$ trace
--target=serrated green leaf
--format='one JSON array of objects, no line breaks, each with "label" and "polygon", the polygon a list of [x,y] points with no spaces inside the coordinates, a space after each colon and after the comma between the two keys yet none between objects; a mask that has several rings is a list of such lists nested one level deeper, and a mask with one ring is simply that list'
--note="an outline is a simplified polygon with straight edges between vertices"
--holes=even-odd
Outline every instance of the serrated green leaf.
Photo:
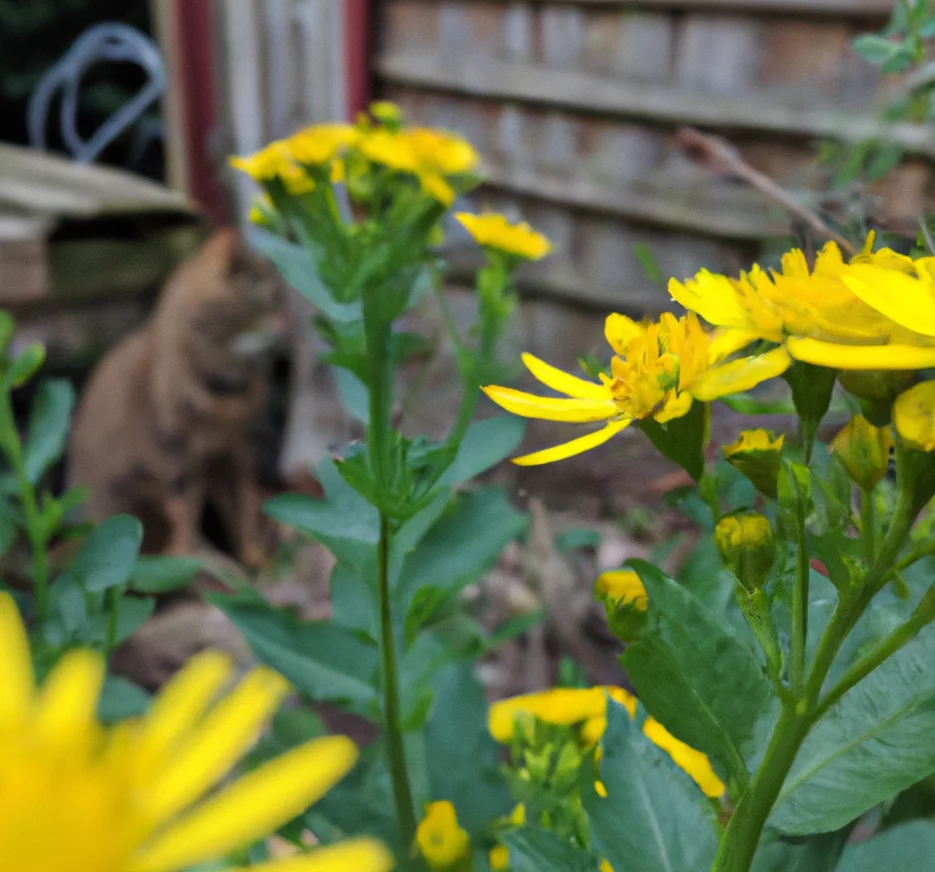
[{"label": "serrated green leaf", "polygon": [[607,728],[601,741],[602,755],[599,765],[599,779],[606,789],[607,797],[597,795],[588,772],[590,761],[585,762],[582,777],[582,799],[590,824],[593,851],[608,861],[616,872],[697,872],[711,868],[719,844],[716,826],[706,800],[690,777],[674,765],[669,757],[645,736],[640,726],[641,712],[632,721],[624,706],[608,699]]},{"label": "serrated green leaf", "polygon": [[922,630],[919,636],[847,693],[807,736],[779,796],[770,823],[784,833],[805,835],[839,829],[878,803],[888,799],[935,771],[935,693],[931,679],[931,665],[935,658],[935,625]]},{"label": "serrated green leaf", "polygon": [[773,688],[753,649],[724,621],[682,586],[648,563],[633,560],[629,565],[638,572],[648,594],[647,620],[644,628],[629,643],[621,660],[643,704],[673,735],[707,754],[724,782],[747,783],[748,763],[757,756],[761,739],[759,725],[770,718],[775,699]]}]

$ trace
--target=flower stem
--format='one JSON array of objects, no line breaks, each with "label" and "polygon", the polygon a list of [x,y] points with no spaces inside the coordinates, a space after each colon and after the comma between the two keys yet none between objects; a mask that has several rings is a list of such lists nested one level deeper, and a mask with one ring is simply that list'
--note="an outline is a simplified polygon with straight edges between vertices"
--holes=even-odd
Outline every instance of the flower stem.
[{"label": "flower stem", "polygon": [[790,768],[812,721],[793,706],[785,706],[775,728],[763,760],[747,789],[741,797],[722,838],[720,848],[711,872],[749,872],[765,823],[775,803]]},{"label": "flower stem", "polygon": [[867,567],[872,566],[875,560],[876,542],[876,518],[875,505],[873,493],[860,489],[860,530],[862,553]]},{"label": "flower stem", "polygon": [[401,722],[395,642],[390,600],[389,579],[390,530],[387,515],[380,513],[380,535],[378,549],[378,575],[380,606],[381,646],[383,681],[383,694],[384,736],[388,756],[396,810],[400,852],[407,852],[413,843],[416,829],[412,793],[409,780]]},{"label": "flower stem", "polygon": [[800,503],[796,510],[797,563],[796,579],[793,590],[792,613],[792,628],[790,648],[790,682],[795,699],[800,697],[804,686],[806,665],[805,658],[807,644],[810,565],[807,533],[805,521],[805,507]]}]

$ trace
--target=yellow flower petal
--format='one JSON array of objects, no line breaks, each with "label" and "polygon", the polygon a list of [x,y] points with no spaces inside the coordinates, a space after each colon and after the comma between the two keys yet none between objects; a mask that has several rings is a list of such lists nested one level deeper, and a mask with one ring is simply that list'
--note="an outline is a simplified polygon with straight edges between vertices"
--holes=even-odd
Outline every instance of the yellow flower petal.
[{"label": "yellow flower petal", "polygon": [[694,278],[682,283],[673,278],[669,280],[668,289],[671,297],[689,311],[695,312],[711,324],[726,327],[749,329],[753,327],[748,310],[741,304],[740,297],[735,287],[727,277],[702,270]]},{"label": "yellow flower petal", "polygon": [[242,777],[161,834],[137,856],[130,872],[169,872],[220,857],[241,846],[247,845],[296,816],[320,798],[352,768],[358,756],[356,745],[344,736],[330,736],[305,743]]},{"label": "yellow flower petal", "polygon": [[609,423],[604,427],[597,431],[559,445],[513,459],[514,464],[522,466],[541,465],[547,463],[565,459],[596,447],[604,443],[631,424],[633,419],[621,419]]},{"label": "yellow flower petal", "polygon": [[646,611],[648,606],[648,599],[646,590],[639,576],[635,571],[623,569],[603,572],[598,578],[595,584],[595,593],[621,605],[631,605],[640,611]]},{"label": "yellow flower petal", "polygon": [[98,699],[105,675],[105,664],[103,658],[95,652],[87,650],[74,650],[65,654],[45,681],[38,697],[34,728],[37,735],[44,740],[66,740],[83,735],[91,735],[96,725],[96,712]]},{"label": "yellow flower petal", "polygon": [[288,689],[288,683],[274,671],[264,668],[258,668],[249,673],[235,690],[209,713],[166,767],[160,779],[153,785],[147,798],[151,815],[160,820],[170,816],[198,799],[230,769],[252,744],[265,721],[280,704]]},{"label": "yellow flower petal", "polygon": [[903,327],[927,336],[935,336],[935,298],[932,284],[894,269],[885,269],[867,264],[852,264],[841,277],[843,282],[851,292],[865,303]]},{"label": "yellow flower petal", "polygon": [[529,260],[539,260],[551,251],[552,247],[548,239],[542,234],[536,231],[526,222],[511,224],[504,215],[497,213],[485,213],[481,215],[459,212],[454,216],[469,232],[478,244],[522,257]]},{"label": "yellow flower petal", "polygon": [[721,329],[712,332],[708,355],[708,363],[713,364],[719,363],[735,353],[741,350],[760,338],[758,331],[735,329]]},{"label": "yellow flower petal", "polygon": [[375,839],[359,838],[316,849],[306,854],[265,862],[240,870],[232,869],[231,872],[388,872],[395,866],[395,860],[387,848]]},{"label": "yellow flower petal", "polygon": [[163,764],[163,756],[181,740],[199,721],[210,703],[231,675],[233,664],[228,656],[215,652],[206,652],[196,656],[167,684],[163,687],[143,721],[140,739],[140,755],[146,759],[143,765],[159,766]]},{"label": "yellow flower petal", "polygon": [[605,714],[606,704],[603,687],[590,688],[552,688],[544,691],[526,694],[498,701],[491,705],[488,712],[488,728],[491,735],[497,742],[506,743],[513,739],[516,717],[522,713],[528,713],[548,723],[571,725]]},{"label": "yellow flower petal", "polygon": [[440,870],[452,868],[470,849],[470,839],[468,833],[459,826],[454,805],[450,801],[444,800],[430,803],[427,808],[423,820],[419,823],[416,834],[416,842],[422,855],[431,868]]},{"label": "yellow flower petal", "polygon": [[626,355],[631,341],[642,336],[646,330],[646,325],[619,313],[612,313],[605,321],[605,339],[617,355]]},{"label": "yellow flower petal", "polygon": [[534,377],[547,386],[570,397],[581,399],[594,399],[606,401],[609,396],[607,388],[600,384],[574,376],[548,364],[531,354],[525,352],[522,356],[523,362]]},{"label": "yellow flower petal", "polygon": [[543,397],[500,386],[487,386],[482,389],[493,401],[508,411],[521,416],[556,421],[588,423],[607,419],[616,415],[618,410],[612,399],[605,394],[605,400],[571,399]]},{"label": "yellow flower petal", "polygon": [[17,607],[12,597],[6,593],[0,593],[0,639],[2,643],[2,655],[0,659],[0,729],[7,724],[20,724],[25,720],[30,709],[35,687],[33,668],[28,639]]},{"label": "yellow flower petal", "polygon": [[789,338],[786,343],[789,354],[797,360],[831,368],[853,370],[902,370],[926,368],[935,365],[935,347],[894,344],[874,346],[845,345],[808,338]]},{"label": "yellow flower petal", "polygon": [[709,798],[720,798],[725,790],[725,786],[718,777],[711,766],[707,756],[674,737],[654,718],[648,716],[643,727],[643,732],[650,740],[669,755],[675,764],[689,775]]},{"label": "yellow flower petal", "polygon": [[782,374],[792,362],[785,348],[779,347],[764,354],[732,361],[706,370],[687,387],[690,393],[698,399],[707,402],[729,393],[749,390],[764,381]]},{"label": "yellow flower petal", "polygon": [[692,405],[693,399],[692,394],[685,392],[677,394],[672,392],[665,402],[662,408],[651,417],[660,423],[664,423],[682,417],[687,414]]}]

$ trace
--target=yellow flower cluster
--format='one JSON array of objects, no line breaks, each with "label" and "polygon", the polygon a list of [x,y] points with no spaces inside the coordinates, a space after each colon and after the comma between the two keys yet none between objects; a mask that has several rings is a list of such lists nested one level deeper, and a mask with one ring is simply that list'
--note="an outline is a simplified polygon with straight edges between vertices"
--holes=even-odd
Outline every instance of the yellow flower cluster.
[{"label": "yellow flower cluster", "polygon": [[[96,718],[96,706],[105,671],[103,657],[83,649],[67,653],[37,692],[28,643],[16,606],[7,594],[0,594],[0,637],[4,644],[0,683],[0,868],[17,872],[171,872],[218,859],[267,835],[315,802],[348,772],[358,756],[352,741],[337,735],[305,743],[208,796],[255,741],[259,730],[287,693],[286,681],[263,667],[250,673],[224,699],[213,701],[232,676],[232,664],[223,656],[210,653],[197,656],[165,687],[144,718],[105,728]],[[266,872],[329,872],[354,868],[363,872],[388,872],[394,861],[383,846],[369,839],[357,839],[289,859],[251,867]]]},{"label": "yellow flower cluster", "polygon": [[520,465],[536,465],[567,458],[604,443],[635,421],[652,417],[661,424],[687,414],[694,400],[709,401],[732,392],[743,391],[784,372],[790,361],[784,348],[733,359],[737,351],[751,343],[749,338],[734,331],[707,333],[693,312],[681,318],[665,312],[657,322],[637,322],[619,313],[607,317],[604,334],[614,353],[610,376],[602,373],[598,382],[586,380],[557,369],[530,354],[523,354],[523,363],[542,384],[566,396],[562,398],[543,397],[500,386],[488,386],[483,389],[492,400],[509,412],[527,417],[570,422],[609,421],[603,428],[563,444],[513,460]]},{"label": "yellow flower cluster", "polygon": [[478,244],[493,249],[529,260],[539,260],[548,254],[552,248],[551,243],[544,235],[532,229],[528,223],[511,224],[501,213],[485,213],[481,215],[460,212],[455,214],[455,218],[467,229]]},{"label": "yellow flower cluster", "polygon": [[[548,723],[569,726],[580,724],[582,741],[589,747],[595,745],[603,735],[607,726],[606,701],[608,697],[625,706],[633,718],[636,712],[636,698],[622,688],[599,686],[585,689],[571,688],[555,688],[541,692],[514,697],[494,703],[489,710],[488,727],[492,737],[503,744],[513,740],[518,715],[525,713]],[[642,730],[650,740],[668,754],[676,764],[688,774],[708,797],[717,798],[723,794],[725,787],[713,770],[707,757],[674,737],[655,718],[647,717]]]},{"label": "yellow flower cluster", "polygon": [[459,826],[454,805],[450,801],[444,800],[428,804],[423,818],[417,827],[416,842],[423,857],[432,869],[441,870],[450,869],[470,851],[470,839],[468,833]]}]

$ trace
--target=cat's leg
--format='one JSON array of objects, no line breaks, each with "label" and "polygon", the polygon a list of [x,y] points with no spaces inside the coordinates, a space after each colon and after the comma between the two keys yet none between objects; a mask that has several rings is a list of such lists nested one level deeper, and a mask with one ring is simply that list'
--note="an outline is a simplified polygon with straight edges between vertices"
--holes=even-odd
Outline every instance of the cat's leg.
[{"label": "cat's leg", "polygon": [[257,568],[265,562],[266,556],[261,539],[261,514],[262,498],[258,482],[256,459],[248,446],[244,445],[231,451],[227,457],[212,468],[210,498],[222,521],[241,562],[248,567]]},{"label": "cat's leg", "polygon": [[174,555],[185,555],[194,552],[204,506],[206,486],[204,476],[198,472],[184,476],[180,476],[172,483],[170,496],[165,500],[164,511],[170,525],[170,534],[167,552]]}]

